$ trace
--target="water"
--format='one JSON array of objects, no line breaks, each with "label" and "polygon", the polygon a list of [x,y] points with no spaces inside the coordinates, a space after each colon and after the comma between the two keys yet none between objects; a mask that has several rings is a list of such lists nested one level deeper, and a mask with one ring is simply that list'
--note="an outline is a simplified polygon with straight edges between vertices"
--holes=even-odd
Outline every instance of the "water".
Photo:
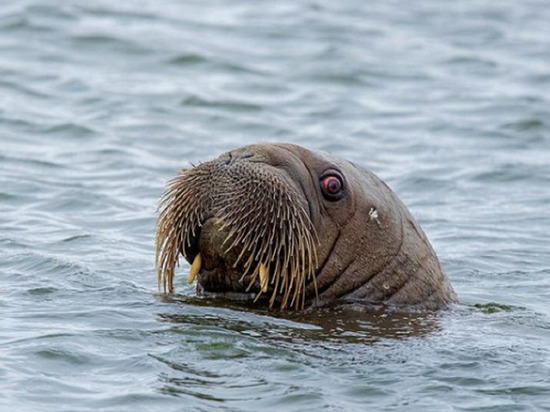
[{"label": "water", "polygon": [[[261,1],[63,1],[27,0],[2,2],[0,14],[0,410],[11,411],[305,411],[421,410],[426,411],[519,411],[550,410],[550,31],[550,9],[546,1],[379,2]],[[165,183],[179,169],[245,143],[283,141],[331,152],[367,166],[389,183],[420,221],[436,249],[462,302],[452,311],[433,315],[372,313],[360,316],[343,313],[286,316],[232,303],[197,299],[185,281],[189,265],[183,263],[173,297],[158,294],[153,262],[156,205]]]}]

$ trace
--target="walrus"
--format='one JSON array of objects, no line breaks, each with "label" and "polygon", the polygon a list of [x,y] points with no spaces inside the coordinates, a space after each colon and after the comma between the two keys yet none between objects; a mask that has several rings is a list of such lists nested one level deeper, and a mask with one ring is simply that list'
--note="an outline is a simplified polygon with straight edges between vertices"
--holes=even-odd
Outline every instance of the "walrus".
[{"label": "walrus", "polygon": [[167,293],[173,293],[175,269],[181,255],[191,264],[189,283],[197,282],[197,293],[205,295],[246,298],[251,298],[282,309],[295,310],[331,305],[335,302],[361,302],[389,307],[437,310],[457,301],[456,295],[434,251],[422,229],[401,201],[385,183],[371,172],[353,163],[328,154],[320,153],[292,144],[257,144],[236,148],[214,159],[183,170],[170,182],[160,201],[156,241],[156,261],[159,285]]}]

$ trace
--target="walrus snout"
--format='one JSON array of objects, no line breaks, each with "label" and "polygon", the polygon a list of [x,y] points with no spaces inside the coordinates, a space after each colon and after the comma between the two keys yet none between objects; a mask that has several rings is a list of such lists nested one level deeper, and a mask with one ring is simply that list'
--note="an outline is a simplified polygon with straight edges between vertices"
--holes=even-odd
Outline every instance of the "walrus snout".
[{"label": "walrus snout", "polygon": [[173,271],[180,253],[193,265],[189,278],[191,282],[196,278],[203,289],[208,292],[251,292],[270,295],[271,304],[280,300],[282,306],[292,305],[299,307],[305,304],[306,282],[314,276],[317,262],[316,241],[315,231],[307,210],[307,199],[285,169],[277,167],[279,161],[267,151],[260,150],[254,145],[229,152],[213,160],[184,171],[169,184],[169,188],[161,203],[161,211],[157,241],[157,262],[162,269],[159,274],[160,280],[168,290],[172,290]]}]

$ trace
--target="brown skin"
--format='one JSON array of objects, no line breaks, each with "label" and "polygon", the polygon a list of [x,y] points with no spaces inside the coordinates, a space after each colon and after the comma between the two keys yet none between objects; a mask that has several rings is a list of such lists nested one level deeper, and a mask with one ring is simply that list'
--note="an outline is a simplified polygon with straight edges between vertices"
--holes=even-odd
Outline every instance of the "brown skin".
[{"label": "brown skin", "polygon": [[[311,151],[296,145],[276,144],[246,146],[227,153],[212,161],[183,172],[171,185],[161,205],[157,243],[159,278],[171,292],[174,267],[180,253],[191,263],[200,252],[202,259],[197,288],[200,293],[235,296],[235,292],[270,298],[270,305],[277,303],[282,307],[300,309],[305,307],[330,305],[337,301],[344,301],[383,304],[393,307],[414,307],[424,309],[440,309],[456,301],[456,295],[422,229],[394,193],[374,174],[345,160]],[[269,286],[262,293],[259,272],[260,262],[268,266]],[[327,194],[327,177],[333,184],[335,177],[341,184]],[[237,239],[236,230],[241,230],[243,238]],[[294,261],[284,260],[285,256],[293,256]],[[237,223],[235,215],[242,217]]]}]

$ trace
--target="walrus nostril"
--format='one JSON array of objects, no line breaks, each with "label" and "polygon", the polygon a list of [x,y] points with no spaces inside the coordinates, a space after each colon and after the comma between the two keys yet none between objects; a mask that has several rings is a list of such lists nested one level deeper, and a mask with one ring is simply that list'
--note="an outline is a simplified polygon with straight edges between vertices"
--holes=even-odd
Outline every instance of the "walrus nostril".
[{"label": "walrus nostril", "polygon": [[228,153],[229,158],[229,162],[226,162],[226,164],[232,164],[237,161],[250,159],[256,156],[253,152],[250,151],[246,148],[239,148],[241,149],[236,149]]},{"label": "walrus nostril", "polygon": [[231,164],[233,157],[231,152],[230,151],[227,155],[227,159],[225,160],[225,164],[227,165]]},{"label": "walrus nostril", "polygon": [[255,154],[245,150],[236,150],[234,151],[229,152],[226,154],[222,155],[221,159],[224,165],[226,166],[230,166],[237,162],[238,161],[244,160],[251,159],[255,157]]}]

